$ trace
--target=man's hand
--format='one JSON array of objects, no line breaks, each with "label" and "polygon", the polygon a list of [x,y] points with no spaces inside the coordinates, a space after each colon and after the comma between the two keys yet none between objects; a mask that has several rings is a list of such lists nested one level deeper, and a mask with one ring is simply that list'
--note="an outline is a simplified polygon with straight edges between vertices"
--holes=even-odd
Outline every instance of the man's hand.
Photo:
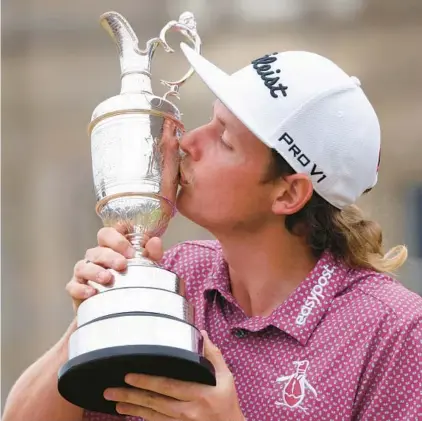
[{"label": "man's hand", "polygon": [[108,389],[103,393],[106,399],[117,402],[117,413],[141,417],[148,421],[244,421],[238,400],[233,377],[223,358],[220,351],[210,340],[206,332],[202,332],[205,341],[204,356],[214,365],[216,372],[217,386],[210,386],[159,377],[137,374],[129,374],[124,378],[127,384],[134,388],[114,388]]},{"label": "man's hand", "polygon": [[[65,288],[73,300],[73,305],[75,312],[81,303],[86,299],[96,294],[97,290],[93,287],[89,285],[89,280],[107,286],[111,286],[114,280],[113,273],[107,269],[113,269],[117,271],[124,271],[127,267],[127,259],[134,257],[134,249],[126,237],[126,228],[122,225],[115,228],[107,227],[101,228],[98,233],[98,246],[90,249],[86,251],[85,258],[76,263],[72,278]],[[163,248],[161,239],[156,237],[150,238],[145,235],[143,245],[144,248],[143,255],[158,263],[163,257]]]}]

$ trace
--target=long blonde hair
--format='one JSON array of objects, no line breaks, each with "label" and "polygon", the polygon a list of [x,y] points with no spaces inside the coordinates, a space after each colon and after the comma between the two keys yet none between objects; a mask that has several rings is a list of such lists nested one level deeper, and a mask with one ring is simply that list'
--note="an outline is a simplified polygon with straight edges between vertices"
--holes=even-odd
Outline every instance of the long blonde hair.
[{"label": "long blonde hair", "polygon": [[347,207],[340,211],[333,213],[332,218],[333,229],[339,233],[344,239],[344,246],[343,250],[339,250],[341,257],[350,267],[362,267],[374,270],[378,272],[384,272],[393,273],[404,264],[407,259],[407,248],[403,245],[399,245],[392,248],[385,252],[383,248],[383,236],[381,226],[376,222],[365,218],[362,211],[357,206],[353,205]]}]

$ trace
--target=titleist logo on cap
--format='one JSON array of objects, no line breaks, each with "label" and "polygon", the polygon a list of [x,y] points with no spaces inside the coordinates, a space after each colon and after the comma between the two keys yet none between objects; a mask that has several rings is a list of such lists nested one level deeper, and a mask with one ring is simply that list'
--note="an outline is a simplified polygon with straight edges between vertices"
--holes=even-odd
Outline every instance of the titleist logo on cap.
[{"label": "titleist logo on cap", "polygon": [[279,98],[277,92],[281,92],[284,98],[287,96],[287,91],[288,87],[279,82],[281,78],[277,74],[281,73],[280,69],[276,69],[272,66],[278,59],[277,57],[278,53],[274,53],[272,54],[268,54],[264,56],[252,61],[253,68],[255,69],[257,73],[264,82],[264,85],[269,89],[270,93],[273,98]]}]

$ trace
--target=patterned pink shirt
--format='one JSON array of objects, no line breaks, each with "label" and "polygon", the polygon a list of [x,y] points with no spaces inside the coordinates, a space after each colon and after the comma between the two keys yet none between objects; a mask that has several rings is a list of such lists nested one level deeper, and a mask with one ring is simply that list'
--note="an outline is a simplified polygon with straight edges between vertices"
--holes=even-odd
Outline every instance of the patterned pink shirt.
[{"label": "patterned pink shirt", "polygon": [[[219,243],[215,241],[193,241],[179,244],[166,253],[163,266],[173,271],[186,281],[186,297],[196,308],[198,328],[206,330],[214,344],[218,346],[234,376],[242,411],[247,421],[278,421],[282,420],[307,421],[374,421],[411,421],[422,420],[422,299],[388,276],[365,270],[350,270],[326,252],[313,270],[289,298],[268,317],[247,317],[230,293],[228,270]],[[92,421],[139,420],[139,418],[114,416],[86,412],[84,419]]]}]

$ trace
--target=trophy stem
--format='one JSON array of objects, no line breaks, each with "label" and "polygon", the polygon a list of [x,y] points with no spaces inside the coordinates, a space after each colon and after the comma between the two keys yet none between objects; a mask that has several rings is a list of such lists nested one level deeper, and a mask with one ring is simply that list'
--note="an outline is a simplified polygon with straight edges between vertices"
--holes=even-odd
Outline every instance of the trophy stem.
[{"label": "trophy stem", "polygon": [[155,262],[144,256],[143,257],[144,246],[143,248],[144,238],[144,234],[138,233],[130,233],[126,234],[126,238],[130,241],[135,251],[135,256],[131,259],[129,259],[128,264],[131,265],[158,266]]}]

